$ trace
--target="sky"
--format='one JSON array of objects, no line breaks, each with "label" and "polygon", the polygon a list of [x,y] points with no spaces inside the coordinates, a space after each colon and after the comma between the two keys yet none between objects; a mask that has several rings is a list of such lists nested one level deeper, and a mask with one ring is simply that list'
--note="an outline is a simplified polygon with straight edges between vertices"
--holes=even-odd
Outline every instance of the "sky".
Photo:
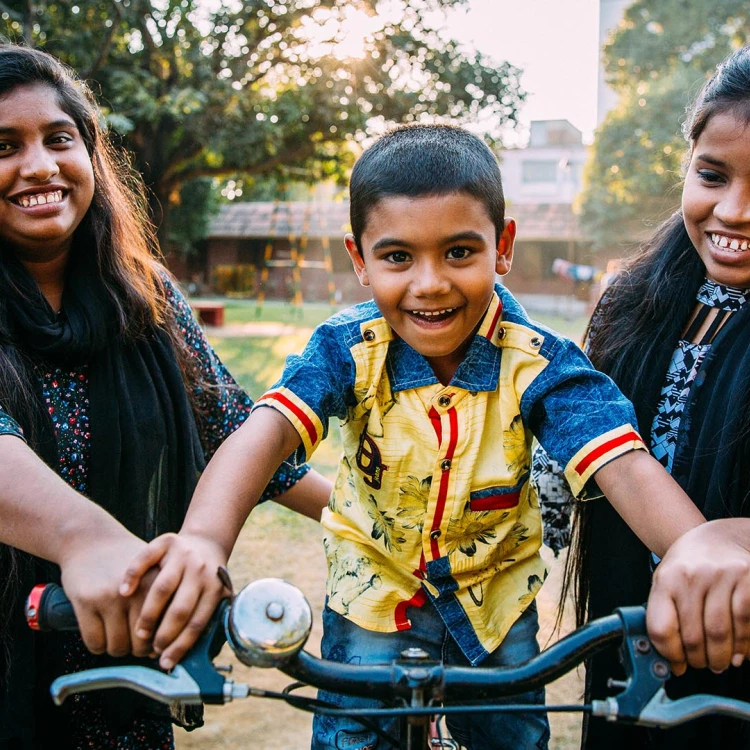
[{"label": "sky", "polygon": [[520,82],[529,95],[520,113],[521,124],[525,130],[532,119],[567,119],[583,132],[585,142],[591,142],[596,125],[599,0],[469,0],[467,6],[450,14],[447,27],[453,38],[474,46],[480,51],[499,61],[506,60],[524,71]]}]

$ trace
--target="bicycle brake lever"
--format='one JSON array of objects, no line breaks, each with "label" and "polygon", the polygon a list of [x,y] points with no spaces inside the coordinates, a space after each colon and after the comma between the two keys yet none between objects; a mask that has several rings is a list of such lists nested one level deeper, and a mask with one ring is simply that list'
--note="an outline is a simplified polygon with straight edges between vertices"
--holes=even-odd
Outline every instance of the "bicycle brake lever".
[{"label": "bicycle brake lever", "polygon": [[60,705],[65,698],[74,693],[108,688],[127,687],[163,703],[181,702],[186,704],[195,703],[224,704],[236,698],[246,698],[250,691],[247,685],[237,684],[221,675],[213,665],[212,658],[217,655],[226,640],[225,629],[225,620],[229,605],[228,600],[223,600],[200,638],[170,674],[149,667],[129,665],[115,666],[93,669],[62,676],[53,681],[50,690],[55,703]]},{"label": "bicycle brake lever", "polygon": [[[645,722],[653,720],[654,712],[657,717],[666,705],[664,700],[671,702],[666,698],[657,700],[658,696],[664,692],[663,687],[670,674],[669,665],[656,651],[647,636],[645,609],[641,607],[624,607],[616,610],[623,623],[623,639],[620,649],[620,656],[626,675],[625,681],[617,684],[625,689],[617,695],[591,702],[593,716],[601,716],[611,721],[654,726]],[[643,716],[648,706],[651,712]]]},{"label": "bicycle brake lever", "polygon": [[201,691],[198,684],[182,666],[178,665],[168,674],[145,666],[123,665],[88,670],[63,676],[54,680],[51,687],[52,698],[56,705],[60,705],[69,695],[101,689],[126,687],[164,703],[180,702],[188,704],[201,704]]},{"label": "bicycle brake lever", "polygon": [[707,694],[697,694],[674,700],[670,699],[662,687],[642,711],[638,723],[643,726],[666,728],[703,716],[711,714],[721,714],[745,720],[750,719],[750,705],[746,702],[735,699]]}]

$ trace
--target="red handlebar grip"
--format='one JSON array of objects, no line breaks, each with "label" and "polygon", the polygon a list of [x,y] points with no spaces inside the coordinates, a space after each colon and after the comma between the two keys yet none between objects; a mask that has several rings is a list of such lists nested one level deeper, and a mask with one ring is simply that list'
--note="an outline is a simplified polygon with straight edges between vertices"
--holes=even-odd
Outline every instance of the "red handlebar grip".
[{"label": "red handlebar grip", "polygon": [[27,622],[30,628],[39,631],[39,615],[42,597],[48,584],[37,584],[28,595],[25,606],[25,614]]}]

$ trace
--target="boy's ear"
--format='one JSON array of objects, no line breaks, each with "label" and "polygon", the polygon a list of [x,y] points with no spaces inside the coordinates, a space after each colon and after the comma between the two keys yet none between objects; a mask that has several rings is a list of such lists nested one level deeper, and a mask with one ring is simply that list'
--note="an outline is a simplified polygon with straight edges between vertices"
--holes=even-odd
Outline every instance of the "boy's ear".
[{"label": "boy's ear", "polygon": [[369,280],[363,257],[360,253],[353,234],[349,233],[344,237],[345,246],[361,285],[365,287],[369,286]]},{"label": "boy's ear", "polygon": [[510,271],[513,255],[516,232],[516,224],[513,218],[506,218],[503,231],[498,242],[496,264],[496,273],[500,275],[505,275]]}]

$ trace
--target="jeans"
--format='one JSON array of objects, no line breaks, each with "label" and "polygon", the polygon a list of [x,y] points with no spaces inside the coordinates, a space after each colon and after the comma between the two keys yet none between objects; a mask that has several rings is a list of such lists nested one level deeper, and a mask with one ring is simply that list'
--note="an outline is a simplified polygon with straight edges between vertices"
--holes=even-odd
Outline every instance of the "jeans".
[{"label": "jeans", "polygon": [[[324,633],[321,648],[323,658],[343,663],[366,664],[389,663],[408,647],[418,647],[428,652],[431,659],[440,660],[447,664],[470,666],[429,600],[422,608],[410,607],[407,613],[413,627],[409,630],[391,633],[382,633],[365,630],[326,607],[323,614]],[[549,725],[545,713],[529,713],[447,715],[446,722],[453,737],[469,750],[546,750],[549,738]],[[380,750],[389,746],[352,718],[314,715],[312,749],[335,748],[339,750]],[[532,603],[513,626],[498,649],[487,657],[480,666],[484,667],[517,665],[540,653],[536,637],[538,626],[536,604]],[[351,697],[320,690],[318,698],[342,707],[375,707],[383,704],[373,699]],[[544,704],[545,694],[543,689],[502,699],[498,703]],[[398,719],[382,719],[377,721],[381,729],[395,736],[398,726]]]}]

